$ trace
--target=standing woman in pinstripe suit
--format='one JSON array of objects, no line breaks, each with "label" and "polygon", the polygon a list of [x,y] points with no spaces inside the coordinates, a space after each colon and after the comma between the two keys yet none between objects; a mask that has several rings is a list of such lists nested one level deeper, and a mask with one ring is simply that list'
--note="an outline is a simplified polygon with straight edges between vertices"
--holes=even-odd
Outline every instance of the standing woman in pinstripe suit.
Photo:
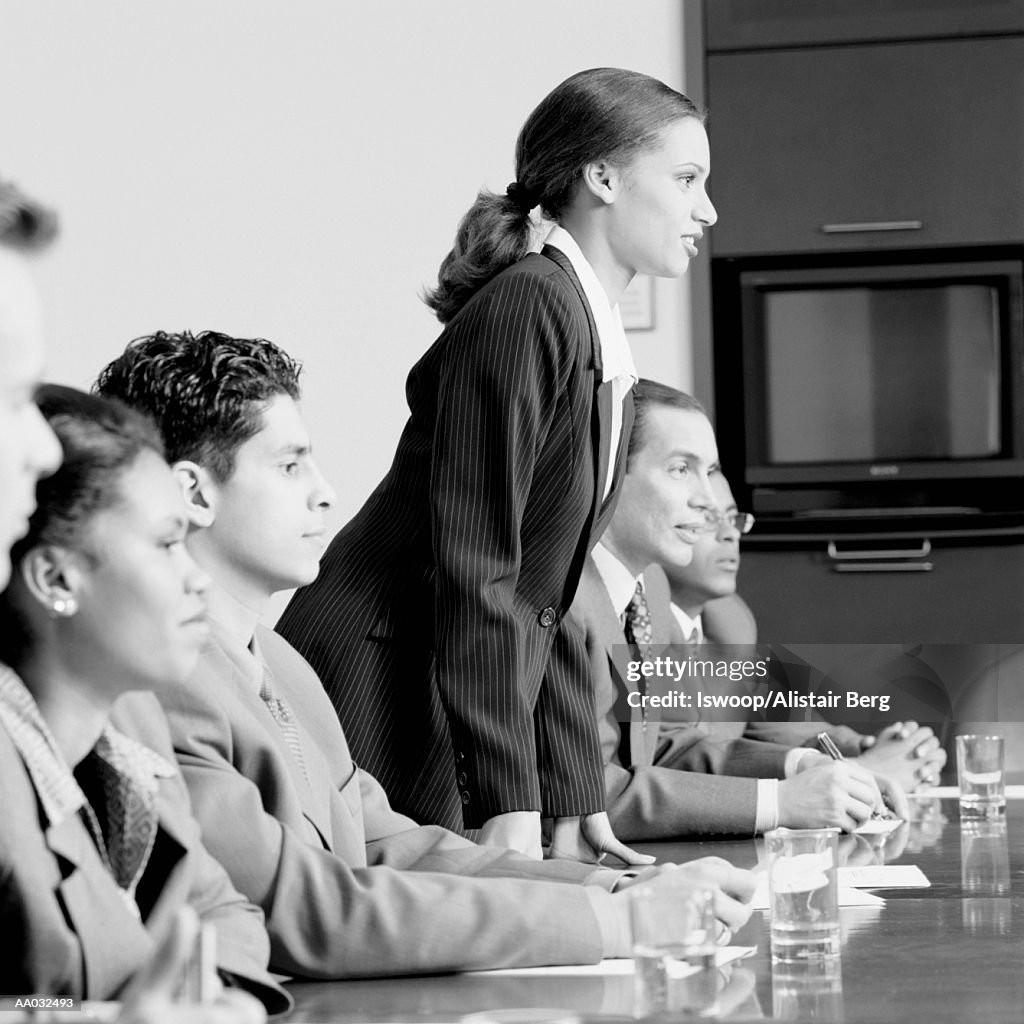
[{"label": "standing woman in pinstripe suit", "polygon": [[[705,190],[710,156],[701,113],[686,97],[644,74],[607,68],[580,72],[559,85],[528,117],[516,145],[516,178],[504,195],[482,192],[464,217],[428,302],[446,328],[411,371],[406,385],[411,414],[389,473],[325,554],[319,579],[296,595],[277,628],[313,664],[332,698],[357,760],[380,780],[396,808],[423,822],[480,830],[479,839],[540,855],[541,815],[554,819],[552,853],[590,858],[609,851],[634,862],[642,860],[615,840],[605,814],[601,760],[583,639],[566,617],[585,557],[614,507],[632,415],[631,385],[637,379],[616,303],[636,272],[674,278],[684,273],[704,228],[717,218]],[[556,224],[540,254],[530,251],[536,209]]]}]

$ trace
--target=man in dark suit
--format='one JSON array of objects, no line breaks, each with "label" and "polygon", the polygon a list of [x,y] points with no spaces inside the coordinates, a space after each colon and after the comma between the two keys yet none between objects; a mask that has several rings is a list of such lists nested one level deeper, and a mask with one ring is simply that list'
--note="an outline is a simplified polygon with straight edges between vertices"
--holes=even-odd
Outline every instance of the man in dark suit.
[{"label": "man in dark suit", "polygon": [[[754,832],[777,826],[854,828],[871,816],[879,795],[873,775],[850,762],[833,762],[813,750],[789,748],[742,738],[743,723],[718,723],[713,731],[705,722],[661,722],[637,664],[667,643],[675,643],[674,656],[685,661],[685,638],[669,611],[668,588],[654,562],[688,563],[714,503],[709,479],[720,471],[713,430],[700,405],[682,392],[643,380],[635,391],[636,411],[621,502],[606,533],[588,561],[572,611],[586,634],[603,752],[610,818],[616,831],[624,837],[643,839],[707,832]],[[906,809],[902,792],[883,782],[885,790],[901,811]]]}]

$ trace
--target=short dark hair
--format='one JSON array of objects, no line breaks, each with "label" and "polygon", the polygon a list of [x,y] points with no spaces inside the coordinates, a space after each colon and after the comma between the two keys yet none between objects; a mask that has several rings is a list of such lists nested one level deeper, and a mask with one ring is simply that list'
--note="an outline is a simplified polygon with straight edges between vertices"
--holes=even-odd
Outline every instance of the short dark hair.
[{"label": "short dark hair", "polygon": [[570,205],[586,165],[602,159],[624,164],[641,151],[655,146],[665,128],[688,116],[703,122],[705,113],[689,98],[649,75],[618,68],[595,68],[576,73],[550,92],[528,117],[518,136],[515,153],[516,181],[503,196],[483,190],[458,226],[455,244],[441,264],[437,287],[427,292],[424,299],[442,323],[448,323],[475,292],[491,278],[526,255],[532,242],[530,212],[537,205],[548,219],[558,220]]},{"label": "short dark hair", "polygon": [[153,417],[161,432],[169,461],[191,460],[209,470],[222,483],[233,474],[237,449],[262,429],[262,414],[272,397],[284,394],[298,401],[301,365],[267,339],[240,339],[209,330],[195,335],[187,332],[160,332],[133,340],[123,353],[102,370],[93,389],[99,394],[115,397]]},{"label": "short dark hair", "polygon": [[696,412],[706,416],[706,410],[698,400],[685,392],[667,385],[647,379],[640,379],[633,389],[634,409],[634,418],[627,450],[627,472],[634,457],[644,446],[648,413],[652,406],[661,406]]},{"label": "short dark hair", "polygon": [[12,563],[16,563],[30,549],[40,543],[76,547],[83,524],[98,512],[117,503],[121,499],[116,482],[145,449],[163,456],[164,450],[159,434],[151,420],[120,402],[89,394],[63,385],[43,384],[36,391],[36,404],[61,443],[63,454],[61,465],[53,474],[40,480],[36,488],[37,507],[30,517],[28,532],[12,547]]}]

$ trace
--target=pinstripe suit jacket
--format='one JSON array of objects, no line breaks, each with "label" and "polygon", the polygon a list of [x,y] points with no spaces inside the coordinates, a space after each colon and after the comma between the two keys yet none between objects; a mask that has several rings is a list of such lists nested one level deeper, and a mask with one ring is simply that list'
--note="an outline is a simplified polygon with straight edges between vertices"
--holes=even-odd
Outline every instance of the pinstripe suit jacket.
[{"label": "pinstripe suit jacket", "polygon": [[[629,681],[629,649],[625,642],[620,619],[592,557],[587,559],[572,611],[585,636],[595,695],[595,707],[602,745],[609,817],[619,838],[633,840],[660,840],[686,835],[714,833],[753,833],[756,815],[756,776],[781,776],[787,747],[740,738],[744,723],[718,723],[714,732],[704,722],[661,722],[657,713],[647,715],[646,728],[639,710],[629,710],[625,695],[638,692],[638,683]],[[656,648],[672,644],[678,657],[685,641],[670,610],[667,581],[659,568],[651,565],[643,575]],[[628,747],[621,743],[623,730],[629,733]]]},{"label": "pinstripe suit jacket", "polygon": [[[603,784],[586,657],[579,632],[562,620],[572,600],[584,559],[612,510],[620,473],[606,502],[599,501],[600,468],[607,463],[610,422],[596,399],[601,372],[597,329],[578,280],[562,252],[547,246],[496,276],[467,303],[408,376],[407,395],[411,413],[391,469],[356,517],[337,535],[323,558],[319,580],[296,594],[276,628],[310,661],[331,697],[357,760],[380,780],[395,807],[419,821],[473,829],[497,813],[533,809],[553,816],[603,811]],[[624,409],[623,446],[633,420],[631,395]]]}]

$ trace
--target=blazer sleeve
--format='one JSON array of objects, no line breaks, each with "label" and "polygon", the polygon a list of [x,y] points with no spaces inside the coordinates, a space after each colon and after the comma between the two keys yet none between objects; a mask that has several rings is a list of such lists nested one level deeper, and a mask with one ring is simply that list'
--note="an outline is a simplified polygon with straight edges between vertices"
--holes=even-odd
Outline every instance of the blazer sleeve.
[{"label": "blazer sleeve", "polygon": [[461,859],[475,857],[479,875],[495,865],[482,854],[459,853],[466,841],[454,836],[450,850],[441,839],[449,834],[440,829],[411,830],[425,835],[404,840],[400,831],[367,848],[375,863],[353,866],[322,844],[316,845],[268,812],[263,802],[277,799],[279,789],[291,783],[274,775],[265,758],[252,751],[249,778],[233,765],[233,739],[228,716],[212,694],[216,681],[204,678],[184,694],[163,694],[175,744],[207,847],[225,866],[235,885],[263,908],[271,940],[271,968],[289,974],[322,979],[381,976],[517,966],[596,962],[603,950],[596,906],[612,897],[591,887],[512,877],[494,878],[441,873],[440,868],[475,870]]},{"label": "blazer sleeve", "polygon": [[625,768],[615,763],[607,763],[605,769],[609,818],[616,835],[624,841],[645,841],[668,840],[684,836],[714,834],[753,834],[756,817],[757,784],[755,779],[704,774],[657,766]]},{"label": "blazer sleeve", "polygon": [[574,619],[568,614],[560,624],[553,640],[545,684],[540,693],[536,717],[538,752],[538,773],[545,817],[571,816],[604,811],[606,806],[599,735],[595,727],[596,716],[593,687],[584,639]]},{"label": "blazer sleeve", "polygon": [[[515,607],[522,550],[521,528],[532,487],[559,487],[560,481],[534,479],[535,456],[551,426],[553,414],[566,383],[571,352],[564,339],[579,330],[569,294],[543,275],[508,275],[494,282],[487,302],[477,303],[448,328],[450,351],[440,378],[432,466],[432,541],[437,567],[435,616],[436,681],[446,712],[468,802],[464,808],[465,825],[475,828],[501,812],[542,809],[533,701],[542,679],[528,680],[525,651],[536,639],[525,636],[524,609]],[[591,780],[593,793],[601,792],[595,738],[581,703],[570,701],[561,706],[574,720],[574,728],[559,731],[569,742],[563,747],[544,746],[543,755],[564,758],[562,774]]]}]

